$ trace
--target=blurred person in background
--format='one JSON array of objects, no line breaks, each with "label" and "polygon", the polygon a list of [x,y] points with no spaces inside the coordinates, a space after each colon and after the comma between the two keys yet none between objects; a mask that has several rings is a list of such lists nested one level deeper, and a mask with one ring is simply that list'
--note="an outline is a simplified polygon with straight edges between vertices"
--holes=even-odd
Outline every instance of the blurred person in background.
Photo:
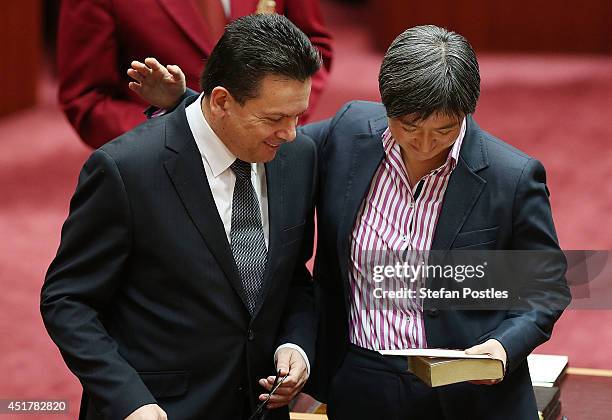
[{"label": "blurred person in background", "polygon": [[[128,88],[125,70],[133,60],[153,55],[168,65],[167,71],[177,71],[173,64],[179,64],[186,75],[191,88],[198,88],[197,81],[205,62],[222,33],[226,23],[251,13],[276,13],[284,15],[306,34],[322,55],[323,67],[313,78],[309,110],[313,108],[326,82],[332,59],[331,38],[324,24],[318,0],[63,0],[61,5],[57,52],[57,61],[59,80],[59,101],[66,116],[83,141],[93,148],[97,148],[146,120],[142,111],[144,102]],[[302,121],[309,117],[305,114]]]}]

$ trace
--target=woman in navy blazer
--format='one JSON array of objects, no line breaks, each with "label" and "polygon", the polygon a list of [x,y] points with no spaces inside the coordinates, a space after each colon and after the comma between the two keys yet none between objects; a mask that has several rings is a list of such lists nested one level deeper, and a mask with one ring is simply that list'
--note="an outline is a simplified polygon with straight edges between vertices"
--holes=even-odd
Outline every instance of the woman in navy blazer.
[{"label": "woman in navy blazer", "polygon": [[505,378],[501,382],[461,383],[429,389],[405,371],[405,362],[386,359],[372,351],[353,345],[349,336],[349,316],[353,290],[351,269],[356,262],[351,258],[352,234],[377,171],[386,158],[382,137],[388,129],[400,148],[408,176],[414,181],[413,185],[445,161],[459,132],[459,124],[452,130],[435,130],[435,123],[466,120],[458,161],[447,184],[430,250],[527,250],[560,253],[552,217],[545,173],[542,163],[480,129],[472,117],[480,91],[479,69],[475,55],[467,40],[458,34],[433,26],[409,28],[395,40],[385,55],[379,76],[382,104],[359,101],[348,103],[332,119],[305,126],[302,131],[318,143],[319,183],[316,207],[318,232],[314,277],[319,320],[317,360],[308,384],[314,396],[328,403],[329,419],[538,419],[526,356],[549,338],[554,324],[571,299],[565,278],[565,258],[551,260],[536,276],[535,292],[521,296],[524,306],[502,310],[446,310],[424,301],[423,319],[428,348],[468,349],[472,353],[486,353],[505,362]]}]

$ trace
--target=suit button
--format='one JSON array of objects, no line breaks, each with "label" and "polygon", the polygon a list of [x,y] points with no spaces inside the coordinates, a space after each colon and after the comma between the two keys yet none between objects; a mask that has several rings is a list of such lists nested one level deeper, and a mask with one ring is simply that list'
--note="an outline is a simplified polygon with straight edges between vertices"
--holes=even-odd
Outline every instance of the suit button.
[{"label": "suit button", "polygon": [[237,389],[237,391],[241,393],[242,392],[244,391],[244,387],[242,386],[238,386]]},{"label": "suit button", "polygon": [[248,341],[253,341],[255,337],[255,335],[252,329],[249,329],[248,332],[248,336],[247,334]]},{"label": "suit button", "polygon": [[425,310],[426,314],[431,317],[437,317],[439,313],[438,309],[436,308],[430,308]]}]

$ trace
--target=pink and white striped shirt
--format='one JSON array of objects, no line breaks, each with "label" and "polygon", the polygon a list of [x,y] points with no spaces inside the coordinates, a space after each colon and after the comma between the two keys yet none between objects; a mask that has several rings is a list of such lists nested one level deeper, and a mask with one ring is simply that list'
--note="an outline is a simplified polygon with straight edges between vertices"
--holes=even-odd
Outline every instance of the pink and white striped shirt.
[{"label": "pink and white striped shirt", "polygon": [[419,184],[411,187],[399,147],[388,129],[383,134],[382,139],[385,155],[371,182],[369,190],[360,208],[351,235],[350,252],[349,282],[351,291],[349,314],[349,340],[355,345],[373,350],[413,348],[427,348],[422,307],[418,300],[375,299],[374,289],[382,284],[385,290],[398,290],[403,287],[415,288],[418,282],[407,285],[404,279],[386,279],[387,283],[375,283],[372,275],[374,266],[385,266],[404,261],[403,256],[410,251],[425,251],[430,249],[446,189],[452,172],[456,165],[465,133],[466,123],[464,119],[458,136],[444,164],[421,179],[421,191],[415,201],[414,196]]}]

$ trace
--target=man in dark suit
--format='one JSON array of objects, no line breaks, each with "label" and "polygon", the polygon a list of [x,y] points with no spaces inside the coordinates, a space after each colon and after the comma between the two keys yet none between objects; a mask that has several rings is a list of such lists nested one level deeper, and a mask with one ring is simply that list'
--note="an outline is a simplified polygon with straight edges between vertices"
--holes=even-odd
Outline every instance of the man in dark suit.
[{"label": "man in dark suit", "polygon": [[[264,401],[275,373],[286,378],[269,403],[269,409],[284,406],[299,392],[309,374],[309,364],[314,358],[315,325],[311,278],[304,264],[312,252],[311,229],[305,228],[312,215],[316,169],[315,144],[303,135],[296,136],[297,117],[307,109],[312,77],[320,67],[319,55],[306,36],[281,15],[252,15],[232,22],[210,56],[201,81],[205,93],[181,103],[176,112],[143,124],[93,153],[83,167],[64,227],[59,251],[49,268],[41,293],[41,310],[47,330],[84,388],[80,419],[247,419],[260,399]],[[289,418],[286,408],[270,411],[268,418]]]},{"label": "man in dark suit", "polygon": [[[320,400],[328,403],[329,419],[538,419],[526,358],[529,353],[549,338],[554,324],[571,300],[565,279],[566,264],[563,257],[539,261],[537,270],[523,280],[520,269],[514,272],[527,287],[519,288],[520,306],[456,310],[435,307],[434,300],[425,299],[394,307],[392,302],[375,298],[372,268],[389,260],[391,256],[429,250],[517,250],[560,254],[549,202],[545,172],[541,163],[480,129],[472,117],[481,90],[478,62],[469,42],[460,35],[435,26],[422,26],[408,29],[395,40],[384,57],[379,77],[382,104],[358,101],[347,104],[332,119],[302,127],[302,132],[312,138],[318,146],[317,247],[314,274],[319,327],[317,342],[317,360],[307,388]],[[471,354],[487,354],[502,361],[506,372],[503,381],[484,381],[429,388],[406,370],[406,360],[382,356],[375,350],[425,347],[462,349]],[[140,91],[155,99],[144,82]]]},{"label": "man in dark suit", "polygon": [[68,119],[84,142],[95,149],[146,120],[142,112],[144,102],[128,88],[128,78],[124,71],[133,60],[155,55],[163,63],[180,65],[187,75],[191,88],[196,88],[204,60],[208,58],[226,23],[243,16],[258,12],[283,14],[304,32],[322,55],[324,66],[313,76],[311,102],[313,107],[326,82],[332,59],[331,37],[325,27],[318,0],[220,0],[62,0],[57,53],[59,83],[59,101]]}]

